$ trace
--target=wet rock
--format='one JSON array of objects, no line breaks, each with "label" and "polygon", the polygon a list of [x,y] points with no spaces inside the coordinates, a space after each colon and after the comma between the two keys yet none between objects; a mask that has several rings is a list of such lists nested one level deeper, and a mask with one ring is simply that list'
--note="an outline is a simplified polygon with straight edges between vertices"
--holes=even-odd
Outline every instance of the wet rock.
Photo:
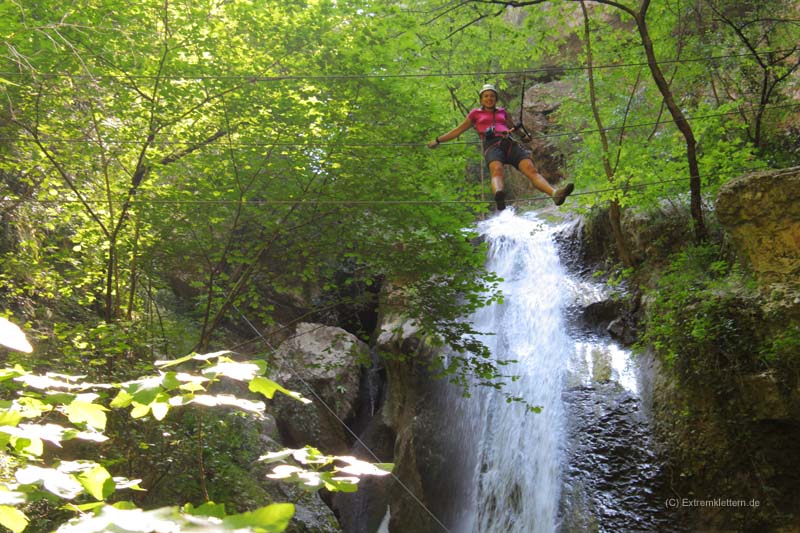
[{"label": "wet rock", "polygon": [[590,304],[584,308],[581,318],[585,323],[596,325],[599,330],[605,329],[611,322],[619,318],[622,311],[620,302],[614,300],[608,299],[602,301]]},{"label": "wet rock", "polygon": [[606,329],[610,336],[621,343],[626,346],[630,346],[638,341],[638,334],[637,334],[633,319],[627,315],[616,318],[609,323]]},{"label": "wet rock", "polygon": [[609,382],[574,388],[563,393],[569,418],[567,460],[561,513],[562,519],[560,530],[565,533],[573,531],[683,531],[673,523],[663,504],[666,492],[662,463],[655,451],[646,418],[640,409],[639,399],[615,383]]},{"label": "wet rock", "polygon": [[[385,401],[385,369],[377,354],[373,353],[373,366],[362,374],[361,396],[359,400],[358,413],[352,425],[353,431],[357,433],[359,439],[353,446],[349,454],[366,461],[389,463],[394,461],[395,432],[386,424],[381,412]],[[358,491],[354,493],[334,493],[331,498],[331,504],[344,530],[350,533],[372,533],[378,530],[385,517],[389,505],[390,489],[394,481],[391,477],[364,476],[359,483]]]},{"label": "wet rock", "polygon": [[590,303],[578,309],[575,318],[575,323],[571,326],[579,331],[597,334],[607,334],[625,346],[629,346],[637,341],[635,322],[632,314],[628,311],[626,302],[615,298],[608,298],[600,301]]}]

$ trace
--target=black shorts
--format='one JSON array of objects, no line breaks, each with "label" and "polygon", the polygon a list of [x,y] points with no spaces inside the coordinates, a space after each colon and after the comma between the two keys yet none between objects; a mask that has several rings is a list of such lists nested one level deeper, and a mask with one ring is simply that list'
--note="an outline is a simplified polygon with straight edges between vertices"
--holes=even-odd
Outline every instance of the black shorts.
[{"label": "black shorts", "polygon": [[494,161],[500,161],[505,164],[510,164],[519,169],[520,162],[525,159],[531,159],[531,153],[519,144],[509,137],[490,137],[483,140],[484,152],[484,157],[487,163]]}]

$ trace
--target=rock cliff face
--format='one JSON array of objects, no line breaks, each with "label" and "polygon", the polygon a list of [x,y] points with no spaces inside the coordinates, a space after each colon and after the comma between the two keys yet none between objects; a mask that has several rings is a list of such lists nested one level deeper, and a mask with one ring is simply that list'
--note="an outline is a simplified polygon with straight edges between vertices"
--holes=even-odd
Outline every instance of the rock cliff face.
[{"label": "rock cliff face", "polygon": [[752,346],[742,346],[737,358],[750,364],[738,367],[712,366],[684,375],[673,365],[664,364],[658,354],[644,353],[639,361],[649,369],[651,405],[656,432],[670,453],[676,494],[694,501],[728,498],[747,504],[725,508],[718,506],[683,508],[680,513],[691,530],[795,530],[799,526],[797,512],[800,506],[796,491],[800,453],[794,444],[800,437],[800,389],[796,375],[774,364],[762,366],[770,354],[752,352],[754,346],[797,329],[800,313],[800,168],[786,170],[752,174],[733,179],[722,187],[716,201],[716,215],[724,231],[723,242],[729,242],[734,253],[755,277],[759,286],[755,293],[719,295],[718,306],[732,305],[723,315],[734,317],[757,316],[757,325],[737,323],[730,326],[754,341]]},{"label": "rock cliff face", "polygon": [[732,237],[736,249],[762,282],[795,285],[800,284],[800,166],[776,172],[764,172],[743,176],[729,181],[721,188],[716,205],[717,217]]},{"label": "rock cliff face", "polygon": [[341,421],[350,421],[354,415],[357,398],[359,393],[360,363],[368,360],[368,346],[353,335],[339,328],[310,323],[302,323],[297,326],[296,334],[279,346],[275,356],[276,360],[284,362],[285,367],[276,378],[288,388],[309,397],[311,393],[307,389],[307,384],[330,407],[330,411],[316,401],[310,406],[278,395],[275,400],[276,419],[284,444],[295,447],[312,444],[329,454],[346,454],[350,449],[352,438],[343,427]]},{"label": "rock cliff face", "polygon": [[[755,290],[749,285],[733,283],[708,295],[717,314],[710,326],[742,336],[739,346],[725,338],[711,339],[710,353],[690,355],[688,350],[671,363],[652,351],[641,353],[638,358],[645,380],[642,392],[657,436],[669,457],[670,485],[675,495],[691,502],[730,498],[747,503],[740,507],[700,506],[677,509],[673,516],[689,530],[755,530],[800,531],[800,501],[795,487],[800,483],[800,447],[800,385],[797,348],[800,319],[800,167],[784,170],[743,175],[722,186],[708,219],[721,225],[711,224],[713,242],[721,244],[727,258],[737,257],[759,285]],[[684,250],[691,241],[689,211],[678,201],[643,212],[624,212],[623,229],[639,268],[629,287],[633,295],[620,310],[609,304],[598,310],[624,317],[629,313],[640,325],[655,297],[652,289],[672,254]],[[614,250],[606,212],[596,211],[585,218],[574,233],[565,234],[559,239],[564,260],[574,272],[589,276],[592,270],[614,268]],[[701,307],[682,309],[686,318],[692,320]]]}]

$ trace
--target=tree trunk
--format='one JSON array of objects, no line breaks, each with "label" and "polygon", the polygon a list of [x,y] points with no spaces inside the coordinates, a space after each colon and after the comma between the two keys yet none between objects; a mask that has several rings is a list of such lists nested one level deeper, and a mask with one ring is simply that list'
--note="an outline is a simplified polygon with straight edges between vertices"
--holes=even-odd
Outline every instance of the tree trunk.
[{"label": "tree trunk", "polygon": [[703,219],[700,175],[696,149],[696,141],[691,126],[680,108],[676,103],[668,83],[663,74],[656,59],[653,44],[650,37],[646,21],[646,12],[649,1],[645,0],[641,10],[635,17],[637,26],[645,52],[649,68],[654,80],[675,123],[685,139],[687,160],[689,168],[690,180],[690,206],[694,227],[695,241],[701,242],[707,239],[707,233]]},{"label": "tree trunk", "polygon": [[[584,1],[580,0],[580,3],[584,19],[584,29],[586,44],[590,101],[593,114],[598,130],[603,149],[603,165],[605,173],[609,182],[613,183],[615,178],[610,159],[610,150],[607,135],[598,109],[594,77],[590,27],[588,13]],[[625,243],[621,226],[621,208],[619,202],[616,198],[611,201],[609,219],[619,257],[625,267],[632,266],[632,259]],[[622,142],[622,135],[620,135],[620,145]]]}]

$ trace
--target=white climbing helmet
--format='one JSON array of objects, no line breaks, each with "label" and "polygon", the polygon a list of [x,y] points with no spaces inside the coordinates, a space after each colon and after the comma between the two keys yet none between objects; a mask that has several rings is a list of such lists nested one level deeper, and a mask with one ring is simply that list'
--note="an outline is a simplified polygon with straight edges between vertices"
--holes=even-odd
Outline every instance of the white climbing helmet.
[{"label": "white climbing helmet", "polygon": [[494,85],[490,84],[486,84],[485,83],[479,92],[479,97],[481,97],[483,93],[487,91],[491,91],[495,93],[495,96],[498,96],[498,93]]}]

